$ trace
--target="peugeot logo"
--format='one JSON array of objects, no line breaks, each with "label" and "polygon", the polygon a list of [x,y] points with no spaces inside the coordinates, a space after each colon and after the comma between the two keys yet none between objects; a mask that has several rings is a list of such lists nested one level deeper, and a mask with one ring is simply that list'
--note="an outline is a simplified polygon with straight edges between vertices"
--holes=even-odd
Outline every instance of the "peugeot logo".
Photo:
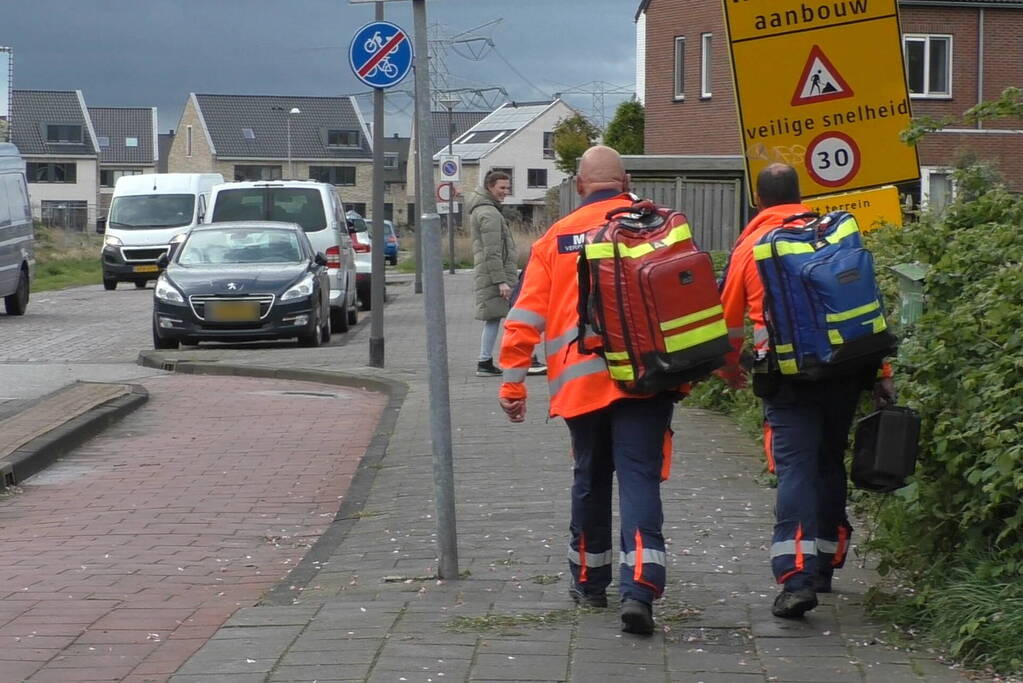
[{"label": "peugeot logo", "polygon": [[237,289],[237,285],[233,282],[229,282],[228,284],[227,282],[227,289],[230,290],[235,290]]}]

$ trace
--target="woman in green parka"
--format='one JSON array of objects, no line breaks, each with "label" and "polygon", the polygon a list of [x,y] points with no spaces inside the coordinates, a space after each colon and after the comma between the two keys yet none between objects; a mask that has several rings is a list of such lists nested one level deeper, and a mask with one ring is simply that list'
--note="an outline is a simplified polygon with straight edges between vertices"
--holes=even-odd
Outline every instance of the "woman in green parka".
[{"label": "woman in green parka", "polygon": [[498,171],[491,171],[485,176],[483,189],[475,189],[465,202],[465,210],[470,222],[474,256],[476,319],[484,321],[481,339],[481,349],[476,372],[477,376],[498,376],[502,371],[493,363],[493,351],[500,328],[501,319],[509,312],[509,299],[517,278],[516,249],[513,237],[501,212],[501,202],[511,193],[511,180],[508,174]]}]

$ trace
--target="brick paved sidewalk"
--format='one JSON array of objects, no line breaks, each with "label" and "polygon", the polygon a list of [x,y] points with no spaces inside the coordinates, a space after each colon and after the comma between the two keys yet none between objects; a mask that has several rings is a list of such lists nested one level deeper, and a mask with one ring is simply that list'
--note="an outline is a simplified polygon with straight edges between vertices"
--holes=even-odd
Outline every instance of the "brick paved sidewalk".
[{"label": "brick paved sidewalk", "polygon": [[861,599],[875,577],[869,570],[850,566],[836,580],[836,590],[804,621],[777,620],[768,611],[776,590],[767,564],[774,492],[756,481],[762,465],[755,445],[724,417],[684,407],[676,413],[676,457],[673,477],[663,487],[670,584],[656,613],[661,630],[650,639],[621,634],[615,610],[575,611],[569,598],[566,557],[568,501],[571,476],[566,429],[560,421],[545,421],[545,378],[531,378],[530,414],[525,425],[511,425],[499,413],[495,399],[499,379],[473,377],[480,327],[472,318],[471,272],[446,277],[459,551],[463,580],[442,583],[434,579],[436,547],[422,299],[407,286],[388,286],[396,298],[386,309],[387,370],[366,369],[368,329],[363,327],[331,353],[286,360],[283,354],[204,350],[176,356],[264,366],[282,362],[369,374],[407,381],[409,390],[362,513],[302,591],[299,585],[279,604],[242,609],[176,673],[174,683],[222,681],[591,681],[595,680],[741,682],[750,681],[957,681],[966,679],[929,655],[886,646],[887,633],[865,617]]},{"label": "brick paved sidewalk", "polygon": [[311,383],[229,377],[168,376],[141,380],[151,395],[147,406],[26,482],[13,494],[0,497],[0,681],[166,681],[240,606],[250,606],[287,575],[330,524],[386,403],[382,395]]}]

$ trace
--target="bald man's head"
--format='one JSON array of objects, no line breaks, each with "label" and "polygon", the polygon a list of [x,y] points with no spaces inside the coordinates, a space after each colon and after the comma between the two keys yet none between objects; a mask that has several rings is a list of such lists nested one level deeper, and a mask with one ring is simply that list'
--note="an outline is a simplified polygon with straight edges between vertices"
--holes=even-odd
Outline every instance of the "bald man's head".
[{"label": "bald man's head", "polygon": [[798,175],[793,167],[783,163],[774,163],[763,169],[758,176],[756,192],[758,207],[762,209],[785,204],[798,204],[801,200]]},{"label": "bald man's head", "polygon": [[618,152],[608,146],[598,145],[586,150],[580,159],[579,170],[577,177],[577,191],[583,198],[595,192],[610,189],[620,192],[628,191],[630,178],[626,172],[621,157]]}]

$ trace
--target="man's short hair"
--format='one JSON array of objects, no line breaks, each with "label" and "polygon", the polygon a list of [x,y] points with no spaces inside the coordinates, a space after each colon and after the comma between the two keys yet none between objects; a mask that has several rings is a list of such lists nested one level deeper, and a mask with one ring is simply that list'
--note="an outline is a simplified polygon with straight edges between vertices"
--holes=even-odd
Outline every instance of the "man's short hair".
[{"label": "man's short hair", "polygon": [[506,180],[511,181],[511,178],[509,174],[503,171],[491,170],[486,175],[484,179],[484,187],[489,190],[491,188],[500,180]]},{"label": "man's short hair", "polygon": [[778,205],[799,203],[801,198],[798,175],[793,167],[785,164],[772,164],[760,172],[757,181],[757,195],[760,206],[766,208]]}]

